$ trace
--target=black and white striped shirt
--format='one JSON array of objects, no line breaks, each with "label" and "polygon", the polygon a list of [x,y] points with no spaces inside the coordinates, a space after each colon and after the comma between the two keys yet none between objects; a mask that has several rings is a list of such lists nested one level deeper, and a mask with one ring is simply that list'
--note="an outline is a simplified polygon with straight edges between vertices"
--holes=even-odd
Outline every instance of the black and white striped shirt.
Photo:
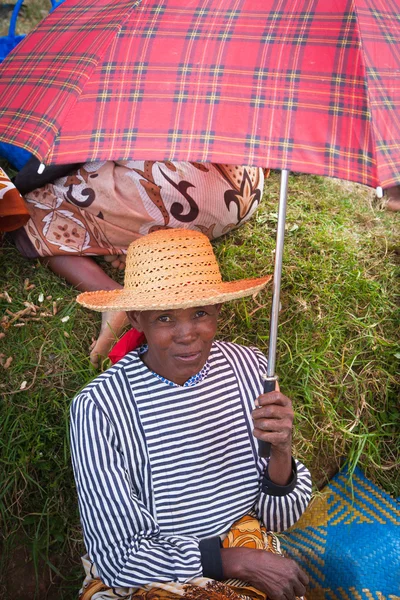
[{"label": "black and white striped shirt", "polygon": [[308,504],[311,491],[311,479],[308,470],[296,460],[297,473],[292,485],[278,490],[265,476],[267,461],[258,457],[256,442],[252,434],[251,412],[256,398],[262,393],[262,373],[266,372],[266,359],[257,349],[224,342],[213,342],[207,375],[193,387],[170,386],[156,377],[141,360],[136,350],[91,382],[74,400],[71,409],[71,437],[72,457],[86,547],[105,584],[117,586],[136,587],[158,581],[183,581],[202,575],[201,541],[225,533],[236,520],[250,512],[254,512],[269,530],[280,531],[289,527],[298,519]]}]

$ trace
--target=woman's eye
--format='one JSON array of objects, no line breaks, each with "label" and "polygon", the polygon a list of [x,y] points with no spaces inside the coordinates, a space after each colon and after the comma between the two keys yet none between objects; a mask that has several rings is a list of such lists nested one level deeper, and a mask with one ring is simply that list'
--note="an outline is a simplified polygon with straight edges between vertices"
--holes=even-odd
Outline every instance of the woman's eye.
[{"label": "woman's eye", "polygon": [[207,315],[206,311],[200,310],[196,312],[195,317],[197,318],[202,317]]},{"label": "woman's eye", "polygon": [[158,317],[157,320],[161,322],[170,322],[171,320],[171,319],[169,315],[162,315]]}]

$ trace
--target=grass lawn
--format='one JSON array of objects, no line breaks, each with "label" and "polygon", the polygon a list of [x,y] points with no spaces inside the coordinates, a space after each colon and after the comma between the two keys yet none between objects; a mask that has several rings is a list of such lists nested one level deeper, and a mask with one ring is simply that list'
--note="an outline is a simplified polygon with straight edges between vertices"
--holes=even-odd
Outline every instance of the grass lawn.
[{"label": "grass lawn", "polygon": [[[294,175],[290,177],[277,364],[282,390],[293,399],[296,412],[295,453],[311,468],[317,490],[346,458],[354,466],[358,461],[366,474],[392,494],[400,495],[398,431],[399,422],[397,369],[400,353],[396,338],[399,317],[396,307],[396,258],[395,239],[399,229],[399,217],[374,208],[369,191],[359,186],[346,186],[340,182],[312,176]],[[2,436],[0,440],[2,467],[0,475],[2,530],[4,536],[3,569],[12,575],[13,585],[20,581],[19,574],[34,587],[36,570],[41,593],[53,582],[57,598],[73,598],[81,578],[79,557],[83,550],[68,445],[68,410],[73,395],[97,374],[88,361],[88,347],[99,326],[100,316],[75,304],[75,291],[38,262],[23,259],[7,241],[1,247],[0,306],[3,315],[1,347]],[[266,183],[264,199],[255,217],[238,231],[214,243],[225,280],[272,273],[279,175],[274,172]],[[271,287],[254,299],[241,300],[224,306],[219,337],[245,344],[255,344],[267,352]],[[38,307],[33,320],[14,317],[29,301]],[[32,561],[24,565],[25,553]]]},{"label": "grass lawn", "polygon": [[[368,477],[394,495],[400,495],[399,443],[398,370],[400,351],[398,340],[398,254],[399,216],[380,210],[369,189],[315,176],[290,175],[289,196],[282,287],[277,367],[282,391],[293,399],[296,413],[295,454],[312,470],[316,491],[345,460],[360,465]],[[1,373],[0,500],[2,542],[1,563],[5,588],[0,589],[6,599],[56,598],[60,600],[75,598],[82,578],[79,558],[83,551],[76,497],[69,457],[68,420],[69,405],[74,394],[97,374],[88,361],[88,347],[99,326],[100,316],[75,304],[76,292],[36,261],[24,260],[6,240],[1,247],[0,294]],[[279,175],[274,172],[266,183],[263,203],[251,222],[214,244],[225,280],[269,274],[273,269]],[[219,338],[258,346],[267,353],[271,286],[254,299],[237,301],[223,307]],[[30,0],[21,26],[27,31],[46,11],[49,3]],[[27,318],[17,312],[25,310],[27,302],[36,305],[36,314]]]}]

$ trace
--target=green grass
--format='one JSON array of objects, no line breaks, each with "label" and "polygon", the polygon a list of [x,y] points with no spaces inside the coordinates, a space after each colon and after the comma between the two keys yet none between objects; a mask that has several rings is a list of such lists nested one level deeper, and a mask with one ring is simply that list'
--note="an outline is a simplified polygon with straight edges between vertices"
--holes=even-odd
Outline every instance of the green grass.
[{"label": "green grass", "polygon": [[[353,468],[357,462],[367,475],[389,492],[399,496],[400,486],[398,436],[399,422],[397,370],[400,350],[396,343],[399,318],[396,302],[397,257],[395,243],[399,217],[373,208],[369,192],[359,186],[347,187],[335,181],[316,177],[294,175],[290,177],[286,240],[283,270],[277,368],[282,391],[293,399],[296,413],[295,449],[298,456],[310,467],[317,488],[347,459]],[[1,430],[0,508],[5,549],[2,556],[4,570],[18,543],[27,547],[36,567],[38,590],[53,577],[57,598],[73,598],[81,581],[79,557],[83,550],[68,445],[68,411],[72,396],[96,374],[88,359],[88,347],[97,330],[100,316],[74,304],[75,291],[36,261],[25,261],[7,241],[1,249],[0,292],[7,291],[13,302],[0,297],[0,309],[15,312],[23,308],[25,300],[38,304],[38,295],[43,294],[42,312],[52,313],[53,301],[57,302],[58,314],[18,327],[3,328],[2,354],[14,357],[9,369],[1,368]],[[268,181],[262,206],[249,223],[214,244],[225,280],[272,273],[279,177],[274,173]],[[267,352],[271,286],[256,298],[224,305],[219,337],[247,344],[255,344]],[[24,280],[35,284],[35,289],[24,290]],[[26,389],[19,390],[25,380]]]},{"label": "green grass", "polygon": [[[336,182],[316,177],[294,175],[291,179],[282,285],[278,369],[282,389],[295,400],[298,430],[295,443],[302,458],[313,467],[314,479],[322,483],[325,472],[330,473],[331,467],[347,457],[354,466],[359,458],[365,472],[391,492],[398,495],[400,481],[398,465],[398,431],[399,415],[397,407],[399,348],[396,343],[400,313],[396,307],[396,256],[394,246],[397,217],[372,209],[368,195],[360,186],[353,186],[351,192]],[[268,198],[277,197],[277,177],[267,184],[267,204],[249,226],[237,232],[234,244],[230,238],[219,245],[218,255],[227,276],[241,277],[249,266],[251,274],[269,272],[275,240],[275,209],[268,209]],[[257,300],[265,306],[248,319],[245,303],[237,304],[233,329],[238,332],[238,339],[267,349],[270,291]],[[249,324],[245,333],[239,319]],[[242,267],[237,267],[240,256]],[[233,334],[226,331],[227,338]]]},{"label": "green grass", "polygon": [[[289,185],[289,198],[282,286],[277,368],[282,391],[293,399],[296,413],[295,432],[295,453],[311,468],[316,488],[320,487],[346,459],[352,468],[358,463],[373,481],[395,496],[400,495],[398,377],[400,350],[398,343],[398,252],[399,216],[380,211],[366,188],[311,176],[291,175]],[[100,323],[100,316],[75,305],[75,291],[43,267],[38,261],[25,261],[7,241],[1,248],[0,293],[7,291],[12,301],[0,296],[0,315],[24,309],[24,300],[38,304],[39,294],[43,294],[42,312],[53,313],[53,301],[57,302],[58,314],[16,327],[0,328],[6,335],[0,341],[3,365],[8,357],[14,357],[8,370],[0,365],[0,428],[0,528],[3,550],[0,555],[3,584],[0,593],[6,598],[74,599],[82,580],[79,556],[84,552],[69,454],[68,435],[68,410],[73,395],[97,374],[88,361],[88,347]],[[266,185],[263,204],[250,222],[214,245],[226,280],[272,273],[279,177],[273,173]],[[239,301],[223,306],[219,338],[256,345],[267,352],[271,286],[254,300]],[[48,12],[49,0],[25,0],[26,8],[18,24],[18,33],[26,33]],[[8,18],[0,20],[0,36],[8,32]],[[23,285],[26,278],[36,287],[28,291]]]}]

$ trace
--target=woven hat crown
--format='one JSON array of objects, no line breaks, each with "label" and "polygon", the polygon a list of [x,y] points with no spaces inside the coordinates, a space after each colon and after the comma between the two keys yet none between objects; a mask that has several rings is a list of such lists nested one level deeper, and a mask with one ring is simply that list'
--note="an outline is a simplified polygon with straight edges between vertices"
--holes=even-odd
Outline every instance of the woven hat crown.
[{"label": "woven hat crown", "polygon": [[254,294],[264,287],[269,280],[270,276],[253,279],[246,279],[230,282],[223,282],[217,261],[210,242],[206,236],[198,231],[179,229],[166,229],[151,233],[133,242],[128,249],[125,272],[125,284],[123,289],[101,290],[81,293],[76,299],[79,303],[89,308],[103,312],[110,310],[164,310],[194,307],[220,303]]},{"label": "woven hat crown", "polygon": [[159,230],[135,241],[130,246],[127,253],[124,290],[140,291],[148,294],[161,289],[168,293],[186,286],[203,287],[222,283],[222,277],[211,244],[205,235],[196,231],[178,229],[180,230]]}]

